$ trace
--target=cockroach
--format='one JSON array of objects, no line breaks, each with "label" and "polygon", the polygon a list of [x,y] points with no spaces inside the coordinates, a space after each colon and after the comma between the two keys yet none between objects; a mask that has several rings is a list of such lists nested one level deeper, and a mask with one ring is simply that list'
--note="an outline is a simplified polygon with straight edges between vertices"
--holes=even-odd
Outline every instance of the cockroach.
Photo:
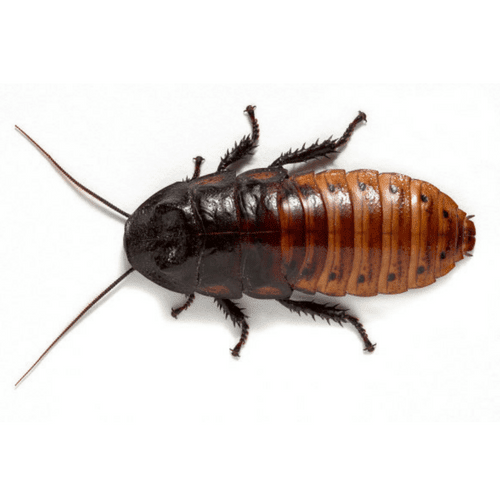
[{"label": "cockroach", "polygon": [[246,315],[234,301],[244,294],[257,299],[273,299],[291,311],[319,317],[339,324],[350,323],[361,336],[365,351],[371,352],[375,349],[359,319],[340,306],[290,299],[294,290],[313,295],[318,292],[328,296],[394,294],[429,285],[452,269],[457,261],[469,256],[475,244],[475,225],[451,198],[429,183],[395,173],[379,173],[374,170],[326,170],[318,173],[292,174],[284,166],[336,155],[347,143],[357,126],[366,120],[366,115],[360,111],[339,139],[329,139],[283,153],[268,167],[248,171],[238,175],[229,167],[251,154],[256,147],[260,133],[254,105],[245,108],[253,130],[222,157],[215,173],[200,176],[203,157],[194,157],[194,173],[191,179],[175,183],[154,194],[130,215],[88,189],[72,177],[27,134],[15,126],[66,178],[86,193],[126,218],[124,240],[125,252],[131,267],[91,302],[54,341],[18,382],[22,381],[77,321],[105,295],[135,270],[158,285],[186,296],[185,304],[170,311],[175,319],[192,304],[196,293],[212,297],[221,310],[241,329],[240,340],[230,352],[237,358],[250,333]]}]

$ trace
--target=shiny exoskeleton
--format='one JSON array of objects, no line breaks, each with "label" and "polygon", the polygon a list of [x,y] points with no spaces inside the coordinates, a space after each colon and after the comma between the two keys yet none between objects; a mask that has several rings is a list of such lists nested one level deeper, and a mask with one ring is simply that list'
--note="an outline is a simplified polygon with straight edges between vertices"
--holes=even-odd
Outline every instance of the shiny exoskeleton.
[{"label": "shiny exoskeleton", "polygon": [[291,311],[353,325],[363,339],[366,351],[373,351],[374,347],[358,319],[339,306],[290,299],[294,289],[311,295],[319,292],[328,296],[393,294],[428,285],[451,270],[457,261],[470,254],[475,244],[475,226],[453,200],[429,183],[392,173],[380,174],[373,170],[359,170],[348,173],[339,169],[293,176],[284,166],[335,154],[348,142],[357,125],[367,118],[361,111],[339,139],[331,139],[282,154],[268,167],[247,172],[238,176],[228,167],[253,152],[259,137],[259,127],[252,105],[246,108],[252,124],[252,134],[245,137],[221,158],[216,174],[199,177],[203,158],[196,156],[194,174],[191,180],[176,183],[156,193],[131,215],[95,193],[74,178],[26,133],[16,126],[17,130],[38,149],[61,174],[85,193],[127,219],[124,239],[126,254],[132,266],[90,302],[56,338],[19,380],[16,385],[22,382],[68,331],[97,303],[135,270],[159,285],[188,296],[184,305],[171,311],[174,318],[191,305],[197,293],[213,297],[218,305],[241,329],[241,338],[231,353],[237,357],[248,336],[247,317],[234,301],[244,294],[255,298],[276,300]]},{"label": "shiny exoskeleton", "polygon": [[336,153],[347,143],[356,126],[367,118],[361,111],[342,136],[283,154],[267,168],[252,170],[237,176],[228,166],[248,155],[255,148],[260,129],[252,105],[246,109],[252,124],[252,135],[246,137],[222,158],[216,173],[200,177],[201,157],[195,158],[195,174],[191,180],[176,183],[163,189],[144,202],[127,220],[124,240],[126,253],[132,268],[159,285],[188,296],[185,305],[172,311],[174,318],[189,306],[197,293],[213,297],[226,314],[243,330],[240,340],[232,352],[237,357],[248,336],[246,317],[233,300],[245,295],[261,299],[275,299],[291,310],[342,323],[350,322],[362,336],[367,352],[374,348],[359,320],[339,307],[289,299],[295,289],[309,294],[374,296],[379,293],[392,294],[429,285],[452,269],[456,262],[473,250],[475,230],[473,223],[452,199],[428,183],[395,173],[380,174],[373,170],[358,170],[348,173],[339,169],[293,176],[284,166]]}]

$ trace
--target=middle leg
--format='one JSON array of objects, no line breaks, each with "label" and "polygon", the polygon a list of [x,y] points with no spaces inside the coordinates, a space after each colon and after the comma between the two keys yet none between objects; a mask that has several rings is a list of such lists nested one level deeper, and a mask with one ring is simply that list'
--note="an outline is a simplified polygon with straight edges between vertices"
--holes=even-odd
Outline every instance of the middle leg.
[{"label": "middle leg", "polygon": [[228,299],[214,299],[217,304],[221,309],[225,313],[226,317],[230,317],[234,325],[238,325],[241,329],[241,333],[240,340],[233,349],[231,349],[232,356],[236,357],[240,357],[239,353],[244,344],[245,344],[248,337],[249,327],[246,321],[247,317],[243,312],[235,303]]},{"label": "middle leg", "polygon": [[225,171],[231,164],[247,156],[256,146],[260,134],[258,121],[255,117],[255,106],[248,105],[245,111],[249,116],[252,126],[252,135],[244,136],[241,140],[239,144],[235,144],[234,148],[230,151],[228,150],[225,156],[221,158],[221,160],[217,170],[219,172]]}]

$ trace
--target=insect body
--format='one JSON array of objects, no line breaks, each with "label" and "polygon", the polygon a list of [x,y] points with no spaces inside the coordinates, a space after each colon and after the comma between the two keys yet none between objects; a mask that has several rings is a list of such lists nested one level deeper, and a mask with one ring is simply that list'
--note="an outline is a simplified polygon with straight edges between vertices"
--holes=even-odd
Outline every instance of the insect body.
[{"label": "insect body", "polygon": [[[106,202],[70,177],[78,186],[127,218],[124,241],[126,254],[132,267],[106,290],[77,317],[70,327],[101,297],[134,269],[160,286],[187,295],[187,303],[171,312],[175,318],[192,303],[196,293],[213,297],[218,305],[241,329],[241,338],[231,353],[237,357],[248,336],[247,318],[233,301],[244,294],[257,299],[274,299],[292,311],[317,316],[340,323],[351,323],[361,335],[367,351],[373,351],[374,347],[359,320],[337,305],[325,305],[290,299],[294,289],[309,294],[374,296],[379,293],[392,294],[429,285],[452,269],[456,262],[472,251],[475,241],[475,225],[452,199],[431,184],[396,173],[380,174],[373,170],[359,170],[348,173],[339,169],[293,176],[284,166],[336,153],[347,143],[356,127],[366,116],[361,111],[342,136],[283,154],[267,168],[252,170],[237,176],[229,165],[247,156],[255,147],[260,133],[252,105],[246,109],[252,124],[252,135],[246,137],[222,158],[216,173],[200,177],[202,158],[196,156],[194,178],[165,187],[146,201],[131,215]],[[53,159],[41,150],[60,171],[69,177]]]}]

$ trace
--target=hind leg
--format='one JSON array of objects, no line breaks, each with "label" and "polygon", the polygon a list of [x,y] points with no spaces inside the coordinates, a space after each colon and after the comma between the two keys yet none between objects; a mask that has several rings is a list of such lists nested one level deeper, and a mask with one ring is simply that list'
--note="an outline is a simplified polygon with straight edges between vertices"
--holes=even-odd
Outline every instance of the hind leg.
[{"label": "hind leg", "polygon": [[328,154],[337,153],[339,149],[347,143],[352,135],[357,125],[361,122],[366,120],[366,114],[360,111],[358,115],[348,127],[340,139],[333,139],[329,138],[321,143],[317,142],[307,148],[303,147],[292,152],[291,150],[286,153],[284,153],[271,164],[268,168],[279,168],[286,164],[298,163],[323,157],[328,157]]},{"label": "hind leg", "polygon": [[363,326],[356,317],[354,317],[346,313],[346,310],[341,308],[337,305],[324,305],[311,302],[290,300],[286,299],[287,300],[278,300],[278,302],[293,312],[307,314],[313,317],[318,316],[325,320],[329,323],[332,320],[343,326],[343,323],[351,323],[356,329],[360,335],[365,345],[365,351],[372,352],[374,351],[376,344],[372,344]]}]

